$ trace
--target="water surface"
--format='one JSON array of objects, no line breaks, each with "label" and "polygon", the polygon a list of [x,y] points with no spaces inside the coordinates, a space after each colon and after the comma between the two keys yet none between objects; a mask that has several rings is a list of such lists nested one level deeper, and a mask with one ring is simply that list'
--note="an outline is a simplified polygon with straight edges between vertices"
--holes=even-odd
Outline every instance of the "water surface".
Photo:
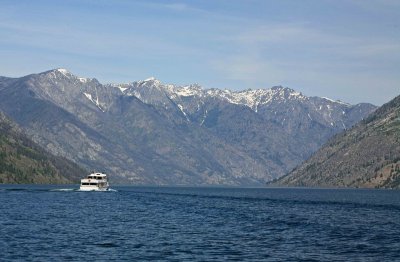
[{"label": "water surface", "polygon": [[223,260],[256,261],[393,261],[400,259],[400,192],[392,190],[277,189],[205,188],[123,187],[114,187],[118,192],[78,192],[71,186],[29,186],[1,185],[0,190],[0,261],[22,260],[39,261],[101,261],[120,260],[219,261]]}]

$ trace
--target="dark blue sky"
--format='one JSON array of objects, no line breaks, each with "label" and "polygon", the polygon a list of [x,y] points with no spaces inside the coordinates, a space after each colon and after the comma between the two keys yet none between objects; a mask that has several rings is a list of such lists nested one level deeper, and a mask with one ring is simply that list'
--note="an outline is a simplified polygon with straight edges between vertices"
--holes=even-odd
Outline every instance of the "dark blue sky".
[{"label": "dark blue sky", "polygon": [[14,1],[2,0],[0,4],[0,75],[17,76],[62,67],[82,77],[96,77],[102,82],[128,82],[154,76],[163,82],[181,84],[198,83],[206,88],[216,87],[237,90],[252,88],[268,88],[275,85],[287,86],[310,96],[324,96],[352,103],[369,102],[379,105],[400,94],[400,0],[342,0],[286,1],[250,0],[152,1],[106,0],[34,1]]}]

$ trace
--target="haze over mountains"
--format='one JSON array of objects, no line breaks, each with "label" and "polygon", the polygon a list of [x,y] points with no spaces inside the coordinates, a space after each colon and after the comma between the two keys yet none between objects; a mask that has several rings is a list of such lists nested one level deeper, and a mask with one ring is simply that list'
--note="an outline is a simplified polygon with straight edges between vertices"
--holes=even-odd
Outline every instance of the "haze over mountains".
[{"label": "haze over mountains", "polygon": [[125,84],[102,84],[93,78],[80,78],[64,69],[56,69],[19,78],[0,77],[0,109],[24,128],[32,139],[53,153],[68,158],[89,169],[101,170],[109,173],[112,180],[140,184],[179,185],[259,185],[285,174],[310,156],[333,135],[353,125],[370,114],[376,107],[370,104],[351,105],[321,97],[308,97],[291,89],[278,86],[268,89],[234,91],[215,89],[203,89],[197,85],[180,86],[163,84],[154,78]]}]

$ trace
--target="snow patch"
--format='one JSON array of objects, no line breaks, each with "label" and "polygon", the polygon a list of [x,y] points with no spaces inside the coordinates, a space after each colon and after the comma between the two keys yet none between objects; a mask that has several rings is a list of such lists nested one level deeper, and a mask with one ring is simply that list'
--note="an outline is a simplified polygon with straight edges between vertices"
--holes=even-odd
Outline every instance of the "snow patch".
[{"label": "snow patch", "polygon": [[123,93],[124,93],[124,91],[128,89],[127,87],[118,86],[117,88]]},{"label": "snow patch", "polygon": [[177,104],[177,106],[178,106],[180,110],[183,114],[185,117],[188,122],[189,120],[187,115],[184,111],[184,109],[182,105],[181,104]]},{"label": "snow patch", "polygon": [[196,89],[191,87],[192,86],[186,86],[181,88],[180,88],[175,91],[175,92],[177,95],[186,97],[191,96],[198,95],[200,93],[199,90]]},{"label": "snow patch", "polygon": [[150,77],[144,80],[145,81],[154,81],[157,79],[154,77]]},{"label": "snow patch", "polygon": [[59,68],[55,70],[57,70],[57,71],[65,75],[70,74],[68,70],[63,68]]},{"label": "snow patch", "polygon": [[78,77],[78,80],[82,83],[86,83],[91,80],[88,78],[86,78]]},{"label": "snow patch", "polygon": [[303,96],[300,92],[298,92],[294,91],[296,92],[292,92],[288,95],[291,97],[300,98]]},{"label": "snow patch", "polygon": [[339,100],[334,100],[327,97],[323,97],[321,98],[331,102],[344,105],[349,106],[350,106],[350,104],[343,102]]},{"label": "snow patch", "polygon": [[130,96],[134,96],[143,102],[146,103],[145,99],[142,98],[140,92],[139,92],[136,90],[134,90],[134,92],[129,94]]},{"label": "snow patch", "polygon": [[98,97],[96,97],[96,100],[94,100],[91,94],[84,92],[84,95],[93,103],[103,112],[106,112],[101,108]]},{"label": "snow patch", "polygon": [[[252,90],[252,89],[241,91],[233,92],[229,90],[221,90],[215,89],[211,90],[207,90],[206,94],[212,96],[221,98],[232,104],[244,105],[248,107],[254,111],[254,112],[258,112],[259,106],[262,105],[266,105],[274,101],[283,102],[287,102],[288,99],[293,100],[303,100],[307,98],[300,93],[290,89],[280,88],[272,88],[270,89],[260,89]],[[288,98],[284,97],[288,93]]]},{"label": "snow patch", "polygon": [[95,103],[95,101],[93,99],[91,94],[84,92],[84,94],[91,102]]},{"label": "snow patch", "polygon": [[323,97],[321,98],[331,102],[336,103],[336,101],[327,97]]},{"label": "snow patch", "polygon": [[202,121],[201,121],[200,125],[201,127],[204,123],[207,117],[208,113],[207,109],[206,109],[204,114],[203,117]]}]

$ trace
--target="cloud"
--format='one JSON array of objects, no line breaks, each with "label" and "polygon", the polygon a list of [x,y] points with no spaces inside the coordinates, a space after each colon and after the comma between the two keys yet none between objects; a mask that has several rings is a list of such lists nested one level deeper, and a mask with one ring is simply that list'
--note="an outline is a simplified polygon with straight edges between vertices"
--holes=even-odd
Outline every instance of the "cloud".
[{"label": "cloud", "polygon": [[0,38],[0,43],[6,43],[11,45],[34,48],[44,49],[50,51],[68,53],[76,55],[89,56],[98,56],[103,57],[107,56],[120,57],[132,56],[138,53],[142,54],[146,53],[150,55],[188,55],[198,53],[189,46],[182,45],[175,41],[166,39],[161,36],[143,33],[135,34],[123,34],[118,31],[110,31],[100,35],[97,30],[92,30],[89,28],[77,28],[76,26],[44,25],[27,24],[15,22],[11,23],[5,22],[0,22],[0,30],[6,37]]},{"label": "cloud", "polygon": [[[249,29],[245,29],[235,35],[222,37],[221,40],[235,47],[231,53],[224,59],[215,64],[217,68],[230,75],[243,76],[243,80],[247,80],[249,75],[248,71],[255,70],[257,76],[262,68],[275,68],[275,72],[280,67],[284,71],[291,67],[298,67],[307,68],[320,71],[323,69],[342,68],[348,71],[349,67],[361,69],[368,65],[373,65],[377,63],[385,61],[398,62],[400,51],[400,44],[397,39],[387,38],[374,39],[369,36],[359,35],[349,36],[331,32],[331,33],[312,28],[307,24],[271,24]],[[242,66],[243,72],[241,73],[239,67],[235,65],[238,61],[242,61]]]}]

